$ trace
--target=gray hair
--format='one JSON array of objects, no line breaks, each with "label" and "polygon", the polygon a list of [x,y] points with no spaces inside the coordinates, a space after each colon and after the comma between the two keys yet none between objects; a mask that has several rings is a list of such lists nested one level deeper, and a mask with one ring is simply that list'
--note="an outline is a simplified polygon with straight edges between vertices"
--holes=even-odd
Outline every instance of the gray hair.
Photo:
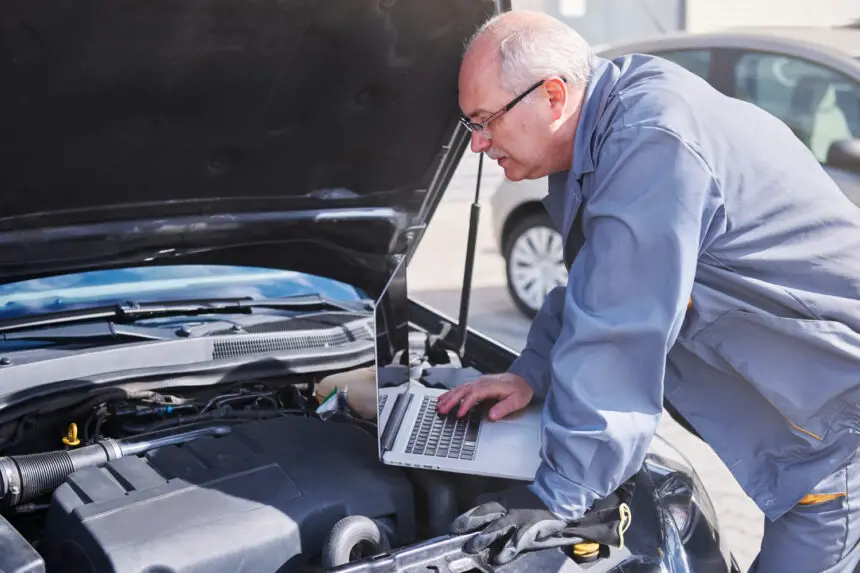
[{"label": "gray hair", "polygon": [[496,16],[484,23],[469,42],[489,31],[498,46],[500,61],[500,80],[503,88],[513,93],[520,93],[538,81],[551,76],[563,76],[571,86],[585,86],[590,79],[593,50],[583,37],[572,28],[562,22],[542,13],[516,14],[526,18],[516,18],[516,24],[508,23],[505,15],[515,14],[508,12]]}]

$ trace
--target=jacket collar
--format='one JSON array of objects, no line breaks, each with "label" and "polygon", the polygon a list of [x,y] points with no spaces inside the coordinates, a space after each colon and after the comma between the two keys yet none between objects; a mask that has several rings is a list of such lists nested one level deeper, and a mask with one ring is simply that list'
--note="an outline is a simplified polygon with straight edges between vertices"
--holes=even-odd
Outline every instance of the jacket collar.
[{"label": "jacket collar", "polygon": [[612,62],[603,58],[595,57],[592,61],[592,75],[586,90],[574,139],[571,173],[578,179],[594,170],[593,143],[595,131],[605,109],[608,100],[620,76],[620,69]]},{"label": "jacket collar", "polygon": [[620,70],[613,62],[596,56],[592,61],[592,75],[586,90],[574,139],[572,162],[569,170],[550,174],[548,178],[548,193],[542,201],[557,227],[562,230],[565,245],[567,245],[568,235],[582,202],[582,193],[580,182],[583,175],[594,171],[593,144],[595,132],[614,88],[620,75]]}]

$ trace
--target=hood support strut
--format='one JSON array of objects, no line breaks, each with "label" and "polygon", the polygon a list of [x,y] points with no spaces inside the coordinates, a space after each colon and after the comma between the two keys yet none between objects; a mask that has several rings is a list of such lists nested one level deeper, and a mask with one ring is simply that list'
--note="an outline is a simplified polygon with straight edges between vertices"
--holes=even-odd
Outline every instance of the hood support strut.
[{"label": "hood support strut", "polygon": [[456,347],[459,357],[464,358],[467,333],[467,323],[472,285],[472,280],[476,247],[478,226],[480,214],[480,188],[482,176],[483,152],[478,157],[478,168],[474,200],[471,206],[466,255],[464,270],[464,276],[460,303],[458,323],[459,327],[459,339]]}]

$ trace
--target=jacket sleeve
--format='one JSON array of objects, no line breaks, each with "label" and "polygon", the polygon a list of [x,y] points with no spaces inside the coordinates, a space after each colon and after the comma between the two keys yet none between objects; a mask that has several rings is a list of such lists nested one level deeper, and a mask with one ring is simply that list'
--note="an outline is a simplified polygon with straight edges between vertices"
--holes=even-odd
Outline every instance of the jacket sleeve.
[{"label": "jacket sleeve", "polygon": [[546,397],[550,384],[550,353],[561,329],[562,312],[564,304],[565,292],[565,287],[559,286],[551,290],[547,295],[529,330],[525,347],[521,353],[507,371],[516,374],[523,378],[533,389],[535,396],[542,398]]},{"label": "jacket sleeve", "polygon": [[722,199],[718,183],[700,155],[675,135],[659,128],[637,126],[612,133],[603,143],[593,175],[593,191],[585,191],[582,223],[585,241],[570,270],[567,286],[547,308],[544,330],[559,329],[548,356],[548,390],[543,416],[541,464],[531,488],[561,519],[576,520],[598,499],[608,495],[639,470],[661,416],[666,356],[678,335],[691,293],[699,255],[710,243],[723,220]]}]

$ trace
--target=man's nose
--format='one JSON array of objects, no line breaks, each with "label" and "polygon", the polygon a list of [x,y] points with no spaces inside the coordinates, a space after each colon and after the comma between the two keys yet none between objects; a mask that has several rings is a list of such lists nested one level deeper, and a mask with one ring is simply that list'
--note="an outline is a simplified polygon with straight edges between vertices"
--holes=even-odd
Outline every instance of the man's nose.
[{"label": "man's nose", "polygon": [[481,131],[474,131],[471,135],[471,150],[475,153],[481,153],[487,151],[491,147],[491,143],[490,139],[485,136]]}]

